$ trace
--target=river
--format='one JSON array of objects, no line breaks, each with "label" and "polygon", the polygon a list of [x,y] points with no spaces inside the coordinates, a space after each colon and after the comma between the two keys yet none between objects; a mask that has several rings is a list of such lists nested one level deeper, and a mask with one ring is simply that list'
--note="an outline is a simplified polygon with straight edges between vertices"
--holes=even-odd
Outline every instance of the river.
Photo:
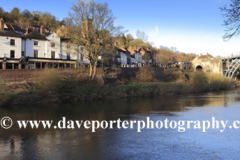
[{"label": "river", "polygon": [[141,120],[146,121],[147,116],[154,122],[159,120],[180,121],[211,121],[213,116],[217,120],[228,121],[229,124],[236,120],[240,120],[240,90],[232,90],[228,91],[224,91],[198,94],[184,95],[172,97],[138,98],[128,99],[123,99],[67,104],[50,104],[26,106],[14,106],[7,108],[0,108],[0,118],[7,116],[12,118],[13,122],[13,126],[9,129],[3,129],[0,125],[0,159],[57,159],[55,160],[67,159],[166,159],[239,159],[240,155],[240,129],[231,129],[227,127],[221,133],[221,124],[219,129],[206,129],[206,133],[201,129],[188,128],[185,126],[185,132],[178,132],[178,128],[159,129],[155,127],[154,129],[143,129],[138,133],[135,123],[133,129],[118,129],[116,124],[110,129],[97,129],[96,132],[91,132],[91,129],[53,129],[45,129],[41,128],[37,129],[19,129],[16,120],[52,120],[56,122],[66,117],[67,120],[105,120],[107,121],[121,119],[122,121]]}]

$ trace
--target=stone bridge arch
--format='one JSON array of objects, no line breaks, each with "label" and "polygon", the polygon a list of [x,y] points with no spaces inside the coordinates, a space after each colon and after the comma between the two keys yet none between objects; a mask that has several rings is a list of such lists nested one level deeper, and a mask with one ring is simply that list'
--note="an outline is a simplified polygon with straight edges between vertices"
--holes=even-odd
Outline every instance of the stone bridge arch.
[{"label": "stone bridge arch", "polygon": [[203,69],[204,68],[200,65],[197,65],[195,69],[197,70],[195,71],[202,71]]}]

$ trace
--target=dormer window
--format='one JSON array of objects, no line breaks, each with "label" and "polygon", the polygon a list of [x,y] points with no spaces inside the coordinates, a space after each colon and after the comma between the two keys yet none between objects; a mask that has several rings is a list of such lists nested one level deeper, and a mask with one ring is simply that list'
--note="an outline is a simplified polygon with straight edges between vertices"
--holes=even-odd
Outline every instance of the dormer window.
[{"label": "dormer window", "polygon": [[55,43],[51,43],[51,47],[55,48]]},{"label": "dormer window", "polygon": [[15,46],[15,39],[10,39],[10,44],[11,46]]},{"label": "dormer window", "polygon": [[38,46],[38,41],[34,41],[34,46]]}]

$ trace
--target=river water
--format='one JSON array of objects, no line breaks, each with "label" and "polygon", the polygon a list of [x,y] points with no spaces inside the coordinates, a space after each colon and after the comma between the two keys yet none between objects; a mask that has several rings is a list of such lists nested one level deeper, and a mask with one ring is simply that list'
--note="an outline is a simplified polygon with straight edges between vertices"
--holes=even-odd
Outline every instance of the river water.
[{"label": "river water", "polygon": [[199,120],[202,124],[203,119],[211,122],[213,116],[217,120],[228,121],[228,124],[232,124],[236,120],[240,120],[240,90],[225,91],[208,93],[186,95],[171,97],[140,98],[132,99],[121,99],[105,101],[89,102],[70,104],[50,104],[27,106],[15,106],[8,108],[0,108],[0,119],[5,116],[11,117],[13,121],[13,126],[9,129],[3,129],[0,125],[0,159],[57,159],[55,160],[67,159],[166,159],[239,159],[240,155],[240,129],[231,129],[227,126],[223,132],[219,132],[222,128],[220,124],[220,129],[207,129],[205,133],[200,129],[188,128],[185,125],[185,132],[178,132],[178,128],[174,129],[159,129],[155,127],[154,129],[143,129],[138,133],[135,123],[133,129],[118,129],[115,123],[112,129],[97,129],[95,133],[91,132],[91,129],[45,129],[41,128],[37,129],[19,129],[16,120],[52,120],[55,122],[62,120],[63,115],[68,120],[116,120],[120,118],[122,120],[144,120],[146,123],[146,116],[155,122],[160,120],[164,121],[166,118],[170,121],[195,121]]}]

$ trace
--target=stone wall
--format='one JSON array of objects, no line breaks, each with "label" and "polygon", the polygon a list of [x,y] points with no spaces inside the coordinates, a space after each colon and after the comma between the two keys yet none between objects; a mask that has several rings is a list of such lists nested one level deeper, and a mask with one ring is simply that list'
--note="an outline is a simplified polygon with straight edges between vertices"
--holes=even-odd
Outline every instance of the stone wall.
[{"label": "stone wall", "polygon": [[220,59],[213,59],[211,60],[207,59],[209,60],[203,59],[199,59],[197,60],[193,60],[192,62],[192,66],[195,72],[197,70],[195,69],[199,66],[203,68],[202,69],[204,72],[211,73],[223,74],[223,69],[222,60]]}]

